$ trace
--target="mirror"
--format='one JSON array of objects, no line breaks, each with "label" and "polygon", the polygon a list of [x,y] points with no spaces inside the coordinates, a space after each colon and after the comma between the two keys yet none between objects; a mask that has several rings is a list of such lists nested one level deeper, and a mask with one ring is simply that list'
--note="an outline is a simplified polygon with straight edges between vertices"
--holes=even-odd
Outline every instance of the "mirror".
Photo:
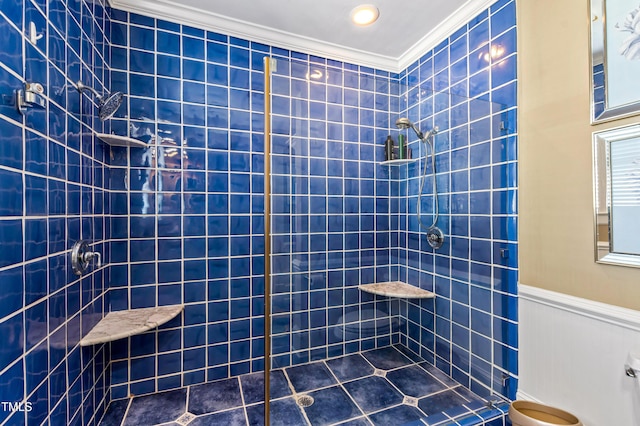
[{"label": "mirror", "polygon": [[640,8],[637,0],[590,0],[591,25],[591,33],[590,39],[592,84],[591,97],[591,123],[594,124],[633,115],[640,113],[640,81],[637,77],[640,73],[640,49],[637,48],[640,37],[635,28]]},{"label": "mirror", "polygon": [[597,262],[628,266],[640,267],[640,125],[633,125],[594,133],[594,190],[595,212],[595,250]]}]

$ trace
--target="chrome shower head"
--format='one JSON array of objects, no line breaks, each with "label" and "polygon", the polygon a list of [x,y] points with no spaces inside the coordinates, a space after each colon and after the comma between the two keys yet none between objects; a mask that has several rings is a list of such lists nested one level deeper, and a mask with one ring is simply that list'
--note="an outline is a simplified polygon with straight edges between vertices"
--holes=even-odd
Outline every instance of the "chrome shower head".
[{"label": "chrome shower head", "polygon": [[419,130],[417,128],[408,118],[404,117],[401,118],[399,118],[396,122],[396,126],[400,129],[407,129],[411,128],[421,140],[425,139],[423,133]]},{"label": "chrome shower head", "polygon": [[84,85],[81,80],[76,83],[76,89],[81,93],[88,89],[96,98],[98,102],[98,114],[101,121],[104,121],[112,117],[122,103],[124,95],[122,92],[107,93],[108,96],[105,97],[98,92],[92,87]]},{"label": "chrome shower head", "polygon": [[407,129],[413,126],[413,125],[409,119],[405,117],[402,117],[397,120],[395,124],[400,129]]},{"label": "chrome shower head", "polygon": [[102,122],[112,117],[118,109],[122,103],[124,96],[122,92],[116,92],[109,94],[106,98],[102,97],[99,101],[99,117]]}]

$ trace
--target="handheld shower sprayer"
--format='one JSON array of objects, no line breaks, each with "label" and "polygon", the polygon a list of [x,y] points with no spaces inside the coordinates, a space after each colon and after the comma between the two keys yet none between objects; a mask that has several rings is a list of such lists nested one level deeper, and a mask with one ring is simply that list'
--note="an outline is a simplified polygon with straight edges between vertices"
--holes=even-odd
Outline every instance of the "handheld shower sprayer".
[{"label": "handheld shower sprayer", "polygon": [[[436,225],[439,215],[437,186],[435,162],[435,147],[432,140],[438,131],[438,127],[434,127],[425,134],[421,131],[406,117],[402,117],[396,121],[396,125],[400,130],[412,129],[421,141],[430,147],[430,155],[433,172],[433,219],[432,224],[428,227],[422,223],[421,216],[421,201],[423,189],[426,177],[428,161],[425,162],[418,195],[417,206],[417,217],[419,225],[427,230],[427,242],[432,248],[437,249],[443,245],[444,241],[444,234]],[[429,156],[428,151],[425,155]]]},{"label": "handheld shower sprayer", "polygon": [[402,117],[397,120],[395,124],[398,128],[402,130],[411,128],[422,142],[429,142],[432,136],[434,136],[439,130],[437,126],[428,131],[426,135],[421,131],[406,117]]},{"label": "handheld shower sprayer", "polygon": [[76,89],[81,93],[87,90],[93,94],[98,102],[98,114],[101,121],[104,121],[112,117],[122,103],[124,95],[122,92],[115,92],[111,93],[107,92],[106,95],[100,95],[100,93],[92,87],[86,85],[81,81],[76,82]]}]

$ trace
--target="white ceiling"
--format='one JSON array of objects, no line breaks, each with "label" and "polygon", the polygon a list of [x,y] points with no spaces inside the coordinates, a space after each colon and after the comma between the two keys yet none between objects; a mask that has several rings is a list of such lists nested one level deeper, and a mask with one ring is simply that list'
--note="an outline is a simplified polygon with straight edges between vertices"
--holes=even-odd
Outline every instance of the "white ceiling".
[{"label": "white ceiling", "polygon": [[[110,0],[112,7],[198,27],[287,49],[396,72],[403,69],[496,0],[244,0]],[[379,9],[380,17],[373,25],[359,28],[350,22],[350,11],[357,5],[371,3]]]}]

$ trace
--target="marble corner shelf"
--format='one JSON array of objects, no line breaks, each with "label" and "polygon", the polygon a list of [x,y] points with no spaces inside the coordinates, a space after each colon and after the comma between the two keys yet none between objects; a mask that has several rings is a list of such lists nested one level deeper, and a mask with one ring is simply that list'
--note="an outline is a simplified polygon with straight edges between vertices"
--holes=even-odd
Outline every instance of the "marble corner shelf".
[{"label": "marble corner shelf", "polygon": [[414,158],[410,159],[401,159],[389,160],[381,162],[380,164],[386,166],[397,166],[412,163],[418,161],[418,158]]},{"label": "marble corner shelf", "polygon": [[421,289],[415,286],[398,281],[391,282],[387,282],[368,284],[359,285],[359,290],[366,292],[382,296],[401,298],[414,299],[435,298],[435,293]]},{"label": "marble corner shelf", "polygon": [[148,147],[148,144],[142,141],[128,137],[111,134],[100,133],[96,133],[96,137],[97,137],[105,143],[111,146],[128,147],[137,147],[144,148]]},{"label": "marble corner shelf", "polygon": [[97,344],[104,343],[136,335],[155,328],[169,321],[181,313],[184,309],[184,305],[172,305],[168,306],[153,307],[110,312],[100,321],[94,327],[80,342],[80,346],[89,346]]}]

